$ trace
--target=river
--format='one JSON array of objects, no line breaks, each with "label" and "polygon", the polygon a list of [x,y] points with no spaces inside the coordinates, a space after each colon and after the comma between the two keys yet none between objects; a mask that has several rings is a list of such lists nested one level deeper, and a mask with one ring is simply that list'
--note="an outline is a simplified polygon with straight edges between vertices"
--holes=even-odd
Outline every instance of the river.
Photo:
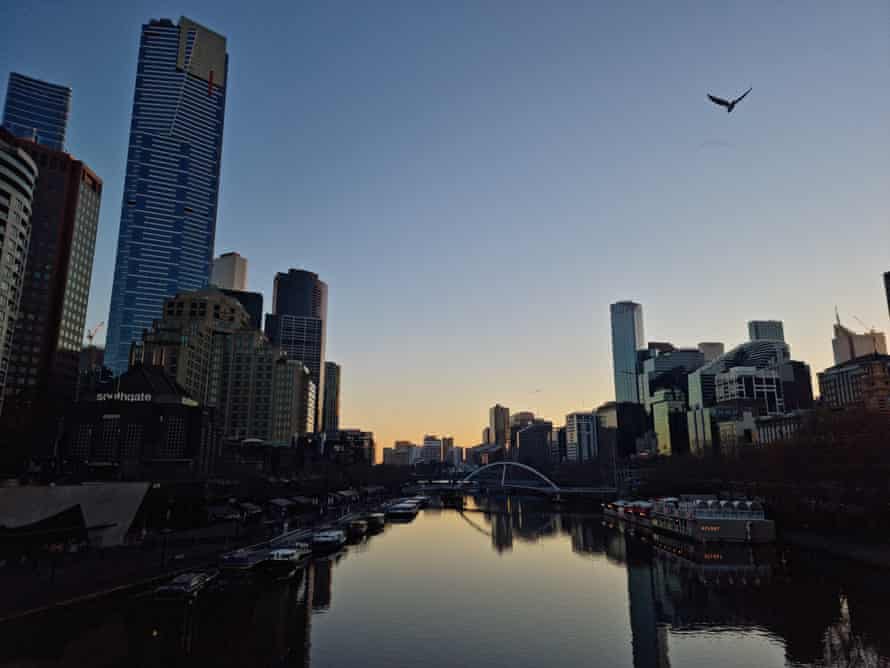
[{"label": "river", "polygon": [[426,509],[413,522],[393,525],[332,557],[316,560],[292,582],[234,588],[203,596],[192,606],[161,604],[145,596],[86,605],[0,630],[0,666],[309,666],[313,667],[360,666],[365,668],[470,666],[522,668],[597,666],[657,667],[890,666],[890,633],[887,626],[890,574],[814,554],[779,549],[711,548],[691,554],[688,546],[642,539],[603,524],[601,516],[556,513],[539,499],[500,498],[471,500],[466,511]]}]

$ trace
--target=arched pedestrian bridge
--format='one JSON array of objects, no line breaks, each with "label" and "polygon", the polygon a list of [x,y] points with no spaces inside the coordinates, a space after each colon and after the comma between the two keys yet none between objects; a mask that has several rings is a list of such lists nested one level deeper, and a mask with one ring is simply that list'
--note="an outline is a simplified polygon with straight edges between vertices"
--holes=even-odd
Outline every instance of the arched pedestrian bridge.
[{"label": "arched pedestrian bridge", "polygon": [[482,466],[459,479],[448,482],[431,481],[416,490],[418,491],[443,492],[461,490],[468,491],[477,487],[492,490],[503,490],[510,492],[543,495],[558,501],[581,496],[593,497],[599,500],[612,500],[616,494],[616,489],[611,486],[592,487],[574,486],[562,486],[534,467],[518,462],[508,460],[495,462]]}]

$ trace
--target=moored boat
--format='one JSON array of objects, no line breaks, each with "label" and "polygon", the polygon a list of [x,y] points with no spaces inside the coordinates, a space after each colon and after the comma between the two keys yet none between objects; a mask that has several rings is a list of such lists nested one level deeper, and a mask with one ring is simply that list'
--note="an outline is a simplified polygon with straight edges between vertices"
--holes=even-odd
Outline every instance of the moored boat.
[{"label": "moored boat", "polygon": [[291,577],[294,573],[305,565],[312,553],[311,547],[304,543],[296,543],[290,546],[273,549],[269,551],[267,557],[262,564],[263,570],[273,577],[280,579]]},{"label": "moored boat", "polygon": [[400,521],[409,521],[414,519],[418,513],[419,509],[417,504],[410,500],[394,504],[386,509],[386,517],[391,520]]},{"label": "moored boat", "polygon": [[209,571],[199,571],[183,573],[177,576],[167,583],[156,588],[154,594],[156,598],[195,598],[206,587],[219,576],[219,572],[215,570]]},{"label": "moored boat", "polygon": [[359,538],[365,535],[368,531],[368,522],[363,519],[353,519],[347,525],[347,532],[350,537],[355,538]]},{"label": "moored boat", "polygon": [[365,515],[361,517],[367,524],[367,528],[369,533],[379,532],[385,527],[385,513],[373,512]]},{"label": "moored boat", "polygon": [[341,530],[331,529],[317,531],[312,535],[311,544],[313,552],[331,552],[340,549],[346,542],[346,534]]},{"label": "moored boat", "polygon": [[712,497],[683,496],[679,498],[671,497],[655,500],[651,515],[651,525],[653,530],[678,536],[698,542],[722,542],[771,543],[775,541],[775,523],[766,518],[763,507],[759,502],[751,500],[722,500]]},{"label": "moored boat", "polygon": [[229,571],[249,571],[254,569],[268,558],[268,550],[263,549],[259,550],[241,549],[222,555],[219,560],[219,568]]}]

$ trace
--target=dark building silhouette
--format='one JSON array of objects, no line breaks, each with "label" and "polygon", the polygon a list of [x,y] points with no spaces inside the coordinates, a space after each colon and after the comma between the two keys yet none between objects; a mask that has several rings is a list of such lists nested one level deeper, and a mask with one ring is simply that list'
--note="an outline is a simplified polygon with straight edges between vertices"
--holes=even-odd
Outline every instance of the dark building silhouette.
[{"label": "dark building silhouette", "polygon": [[32,157],[39,170],[33,201],[31,238],[23,280],[21,307],[11,349],[11,359],[6,387],[7,398],[14,396],[27,403],[46,397],[67,401],[75,398],[78,381],[80,355],[84,333],[102,192],[102,181],[85,164],[66,153],[23,139],[8,138]]},{"label": "dark building silhouette", "polygon": [[325,382],[323,416],[323,430],[326,432],[335,432],[339,430],[340,396],[340,389],[341,369],[340,365],[333,362],[325,362]]},{"label": "dark building silhouette", "polygon": [[290,358],[301,361],[308,368],[317,388],[317,396],[315,422],[316,430],[322,430],[323,400],[325,393],[325,352],[327,309],[327,286],[314,272],[292,269],[285,273],[279,273],[275,276],[273,292],[273,312],[265,317],[265,333],[269,339],[284,350]]},{"label": "dark building silhouette", "polygon": [[516,437],[516,446],[514,454],[514,460],[540,470],[547,471],[550,467],[550,448],[553,429],[553,422],[537,420],[535,422],[518,430]]},{"label": "dark building silhouette", "polygon": [[213,409],[200,406],[160,368],[140,365],[133,367],[109,383],[99,385],[96,392],[86,393],[65,415],[61,454],[87,476],[129,480],[150,479],[192,479],[213,473],[220,452],[221,440]]},{"label": "dark building silhouette", "polygon": [[14,72],[9,77],[4,110],[3,127],[15,136],[21,137],[59,151],[63,152],[70,109],[71,91],[69,87],[53,84]]},{"label": "dark building silhouette", "polygon": [[252,329],[258,330],[262,330],[263,322],[263,296],[261,293],[228,289],[219,289],[222,293],[239,301],[250,316],[250,325]]}]

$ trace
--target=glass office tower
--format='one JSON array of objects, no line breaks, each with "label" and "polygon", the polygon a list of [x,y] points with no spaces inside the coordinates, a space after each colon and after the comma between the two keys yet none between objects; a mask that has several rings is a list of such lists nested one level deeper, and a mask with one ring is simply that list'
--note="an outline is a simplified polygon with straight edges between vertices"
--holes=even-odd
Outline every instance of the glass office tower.
[{"label": "glass office tower", "polygon": [[118,244],[112,293],[105,358],[106,365],[116,374],[126,370],[130,344],[160,316],[164,300],[180,292],[200,289],[208,283],[212,262],[217,211],[228,61],[226,38],[184,17],[176,24],[168,19],[153,20],[142,26]]},{"label": "glass office tower", "polygon": [[637,351],[646,347],[643,329],[642,305],[634,302],[624,301],[615,303],[610,306],[615,395],[616,402],[625,402],[640,403],[639,389],[637,379]]},{"label": "glass office tower", "polygon": [[49,83],[13,72],[9,77],[3,117],[3,127],[15,136],[29,139],[54,150],[63,151],[67,129],[67,124],[70,111],[71,91],[69,87]]}]

